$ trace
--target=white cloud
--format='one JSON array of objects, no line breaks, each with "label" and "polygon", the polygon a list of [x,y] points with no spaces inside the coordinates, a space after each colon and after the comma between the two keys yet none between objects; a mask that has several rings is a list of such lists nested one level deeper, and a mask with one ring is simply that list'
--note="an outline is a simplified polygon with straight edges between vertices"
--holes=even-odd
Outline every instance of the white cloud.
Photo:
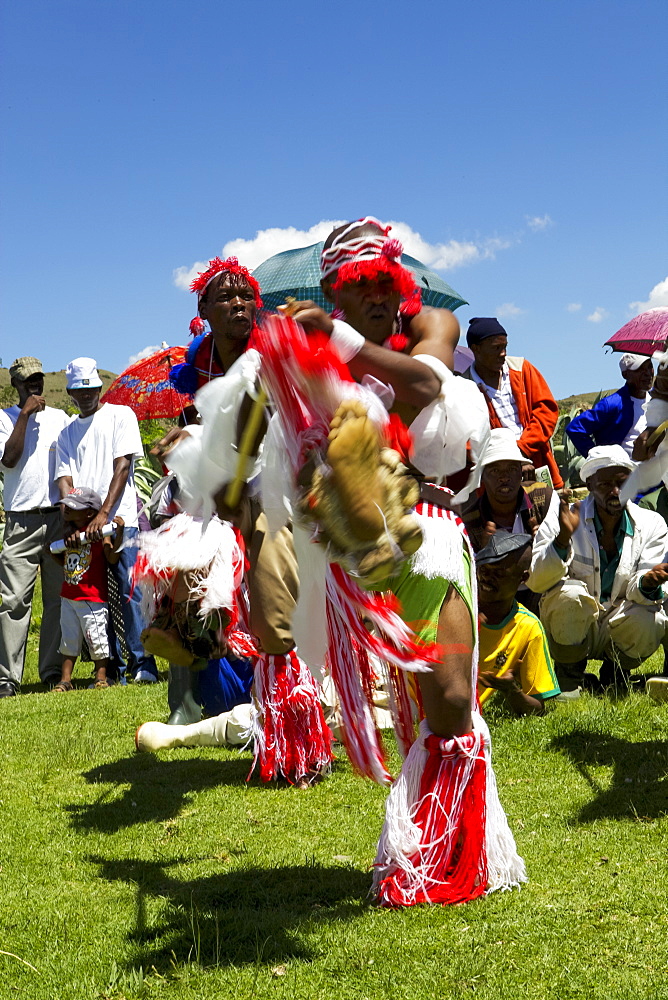
[{"label": "white cloud", "polygon": [[650,292],[648,300],[644,302],[639,301],[630,303],[629,308],[633,310],[635,315],[652,308],[663,307],[668,307],[668,277],[655,285]]},{"label": "white cloud", "polygon": [[[391,235],[402,241],[406,253],[419,259],[426,265],[437,270],[447,270],[486,259],[494,259],[497,252],[511,246],[511,241],[498,238],[486,238],[476,241],[465,241],[451,240],[446,243],[430,244],[404,222],[391,222]],[[252,270],[269,257],[282,251],[308,246],[325,239],[332,229],[343,224],[341,220],[323,220],[307,230],[299,230],[293,227],[274,228],[258,231],[254,239],[239,238],[226,243],[221,251],[221,257],[236,256],[242,264]],[[174,285],[187,291],[194,277],[206,267],[207,261],[198,261],[189,266],[182,266],[175,269],[173,275]]]},{"label": "white cloud", "polygon": [[543,216],[526,216],[527,225],[533,232],[537,232],[545,230],[554,224],[552,219],[547,213]]},{"label": "white cloud", "polygon": [[608,313],[603,307],[597,307],[591,314],[587,316],[587,320],[594,323],[600,323],[607,317]]},{"label": "white cloud", "polygon": [[128,365],[131,365],[139,361],[149,357],[163,349],[169,346],[163,341],[161,345],[155,345],[147,346],[137,353],[130,356],[128,360]]},{"label": "white cloud", "polygon": [[527,311],[512,303],[505,303],[497,307],[495,314],[497,317],[506,318],[516,317],[523,314]]},{"label": "white cloud", "polygon": [[582,303],[569,303],[566,307],[567,311],[573,313],[579,311],[582,307]]}]

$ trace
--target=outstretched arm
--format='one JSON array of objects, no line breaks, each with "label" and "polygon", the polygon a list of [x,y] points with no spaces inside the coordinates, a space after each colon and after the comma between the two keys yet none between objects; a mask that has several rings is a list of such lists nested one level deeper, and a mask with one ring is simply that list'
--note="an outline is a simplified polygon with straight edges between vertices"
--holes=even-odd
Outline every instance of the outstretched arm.
[{"label": "outstretched arm", "polygon": [[102,539],[102,529],[109,519],[110,512],[122,495],[127,483],[133,455],[118,456],[113,462],[113,473],[108,492],[98,513],[86,528],[86,536],[89,541],[98,541]]}]

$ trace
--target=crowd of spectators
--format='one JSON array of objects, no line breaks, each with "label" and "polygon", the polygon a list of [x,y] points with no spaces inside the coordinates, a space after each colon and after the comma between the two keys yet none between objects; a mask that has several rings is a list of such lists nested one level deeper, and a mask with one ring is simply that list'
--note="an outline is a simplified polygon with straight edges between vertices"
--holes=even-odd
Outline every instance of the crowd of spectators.
[{"label": "crowd of spectators", "polygon": [[[496,318],[472,318],[466,339],[475,359],[462,376],[476,383],[487,405],[491,430],[471,473],[469,498],[456,508],[467,529],[477,563],[480,610],[480,701],[497,689],[517,714],[542,713],[549,698],[577,698],[582,690],[628,689],[633,683],[633,671],[667,641],[668,617],[663,585],[668,579],[665,488],[661,487],[639,504],[619,502],[620,491],[634,466],[633,445],[646,426],[645,412],[653,377],[652,361],[641,355],[624,354],[619,364],[625,385],[571,421],[565,431],[585,460],[580,475],[589,492],[584,502],[570,502],[550,444],[558,418],[558,407],[543,376],[527,359],[507,356],[507,332]],[[129,407],[100,402],[101,383],[94,359],[78,358],[66,366],[67,392],[79,412],[73,416],[45,404],[43,367],[35,357],[21,357],[8,370],[19,402],[0,412],[0,446],[6,525],[0,566],[0,698],[20,691],[35,582],[40,572],[43,604],[38,663],[39,681],[54,690],[72,690],[72,668],[84,645],[94,665],[93,687],[126,680],[151,683],[159,678],[155,660],[141,645],[140,591],[129,583],[139,522],[133,474],[134,462],[143,452],[137,419]],[[161,499],[160,523],[178,486],[171,475]],[[64,551],[54,558],[50,546],[64,537]],[[591,659],[602,661],[598,677],[586,669]],[[108,614],[108,600],[118,598],[117,614]],[[102,531],[110,523],[116,527],[112,537]]]}]

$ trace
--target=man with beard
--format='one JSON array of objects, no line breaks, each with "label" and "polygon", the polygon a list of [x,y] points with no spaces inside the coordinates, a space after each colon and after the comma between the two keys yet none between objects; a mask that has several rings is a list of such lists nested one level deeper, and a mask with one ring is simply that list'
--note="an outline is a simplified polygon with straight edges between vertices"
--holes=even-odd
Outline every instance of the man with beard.
[{"label": "man with beard", "polygon": [[585,675],[588,658],[601,659],[600,683],[628,687],[630,671],[652,655],[664,639],[668,620],[662,605],[665,597],[662,585],[668,578],[668,563],[664,562],[668,543],[668,530],[660,515],[629,502],[622,506],[620,492],[635,465],[620,445],[592,447],[579,473],[591,493],[582,503],[561,502],[558,512],[551,510],[535,536],[531,575],[527,583],[532,590],[544,593],[540,605],[540,617],[547,632],[561,692],[576,698],[583,684],[598,687],[592,675]]},{"label": "man with beard", "polygon": [[[448,510],[446,491],[441,488],[443,455],[451,448],[464,451],[469,435],[459,424],[457,440],[443,435],[454,428],[455,413],[446,409],[455,399],[472,416],[485,410],[477,389],[452,374],[453,354],[458,339],[459,325],[450,311],[423,307],[412,274],[400,264],[402,246],[377,219],[366,217],[336,229],[326,240],[322,256],[322,291],[335,307],[332,318],[310,301],[291,306],[291,315],[308,329],[323,331],[355,380],[375,386],[384,403],[413,430],[412,471],[421,482],[421,501],[414,507],[426,540],[395,576],[375,589],[392,590],[399,600],[403,618],[424,643],[439,641],[440,659],[429,672],[417,674],[424,721],[389,797],[375,868],[374,891],[377,901],[386,906],[466,902],[495,889],[517,885],[526,878],[496,792],[489,756],[489,735],[479,714],[473,711],[475,696],[472,664],[477,631],[472,554],[458,519]],[[373,475],[343,487],[345,464],[330,445],[328,457],[343,503],[348,497],[356,519],[374,519]],[[336,444],[339,431],[330,433],[330,442]]]}]

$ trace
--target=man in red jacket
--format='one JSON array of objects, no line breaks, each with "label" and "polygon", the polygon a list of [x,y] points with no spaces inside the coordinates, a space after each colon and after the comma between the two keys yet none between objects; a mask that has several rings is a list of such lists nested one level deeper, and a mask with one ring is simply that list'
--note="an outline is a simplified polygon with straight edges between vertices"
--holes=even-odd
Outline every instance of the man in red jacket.
[{"label": "man in red jacket", "polygon": [[524,358],[507,356],[507,333],[497,318],[472,318],[467,333],[467,343],[474,355],[474,362],[464,375],[477,383],[487,402],[491,427],[508,427],[516,434],[518,445],[527,462],[535,468],[547,465],[555,488],[563,488],[563,481],[551,448],[550,439],[555,429],[558,418],[558,406],[545,380],[539,371]]}]

